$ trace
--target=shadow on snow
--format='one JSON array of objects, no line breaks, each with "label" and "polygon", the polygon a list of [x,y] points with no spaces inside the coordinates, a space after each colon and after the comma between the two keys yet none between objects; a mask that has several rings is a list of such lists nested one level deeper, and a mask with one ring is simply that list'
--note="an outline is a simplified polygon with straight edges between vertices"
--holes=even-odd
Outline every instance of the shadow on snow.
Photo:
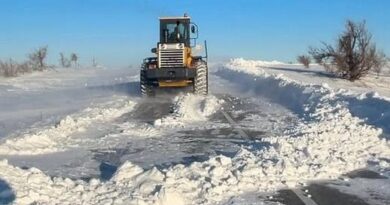
[{"label": "shadow on snow", "polygon": [[0,180],[0,204],[12,204],[12,203],[15,199],[16,198],[14,193],[12,189],[9,184],[5,181],[1,179]]}]

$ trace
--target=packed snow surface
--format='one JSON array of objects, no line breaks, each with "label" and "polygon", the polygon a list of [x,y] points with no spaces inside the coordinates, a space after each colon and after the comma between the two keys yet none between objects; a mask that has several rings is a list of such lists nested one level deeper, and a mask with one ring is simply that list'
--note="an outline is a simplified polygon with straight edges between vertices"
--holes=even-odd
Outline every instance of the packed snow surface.
[{"label": "packed snow surface", "polygon": [[[222,204],[233,198],[249,192],[264,192],[276,190],[280,188],[294,187],[311,180],[334,179],[347,172],[372,165],[382,168],[390,168],[386,160],[390,158],[390,142],[383,137],[383,130],[381,126],[367,125],[364,120],[352,114],[349,105],[351,98],[358,99],[359,95],[351,95],[347,90],[336,90],[325,84],[321,85],[299,82],[280,75],[269,73],[255,62],[250,62],[240,59],[227,64],[216,73],[259,97],[266,97],[289,108],[301,116],[302,120],[300,124],[283,135],[264,138],[250,145],[243,145],[240,151],[231,157],[221,155],[213,157],[203,162],[194,162],[187,166],[180,164],[163,169],[152,168],[145,170],[129,161],[122,164],[110,180],[104,181],[93,179],[86,181],[48,176],[36,168],[22,169],[9,164],[6,159],[0,162],[0,178],[8,183],[16,195],[15,204],[21,204],[158,204],[162,205],[201,204]],[[106,122],[132,109],[135,103],[120,99],[108,111],[106,106],[88,109],[79,116],[72,116],[63,120],[59,125],[34,134],[29,134],[7,140],[0,145],[1,154],[31,154],[55,151],[58,143],[67,144],[63,147],[78,145],[68,138],[72,132],[99,121]],[[217,112],[223,102],[212,95],[206,98],[190,95],[184,95],[175,99],[174,113],[154,122],[155,127],[173,125],[185,126],[198,121],[206,121],[211,114]],[[368,98],[367,102],[360,104],[360,109],[369,109],[370,103],[378,98]],[[384,99],[382,103],[384,110],[389,102]],[[267,145],[259,150],[256,143]]]},{"label": "packed snow surface", "polygon": [[329,184],[330,187],[340,190],[341,192],[353,195],[358,196],[363,199],[371,205],[379,205],[388,204],[388,201],[382,199],[387,199],[390,194],[390,179],[374,179],[356,178],[353,179],[349,179],[345,184],[335,185]]}]

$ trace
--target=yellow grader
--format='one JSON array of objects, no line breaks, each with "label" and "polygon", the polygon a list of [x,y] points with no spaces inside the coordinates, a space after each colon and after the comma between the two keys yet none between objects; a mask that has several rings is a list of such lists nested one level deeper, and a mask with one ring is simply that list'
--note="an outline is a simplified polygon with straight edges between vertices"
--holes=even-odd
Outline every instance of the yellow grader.
[{"label": "yellow grader", "polygon": [[140,73],[140,88],[143,96],[154,96],[156,88],[176,88],[192,86],[192,91],[196,94],[207,95],[208,91],[208,77],[207,54],[207,47],[206,40],[204,46],[206,55],[205,57],[199,56],[194,56],[193,50],[197,49],[196,41],[198,37],[198,28],[196,24],[191,22],[190,16],[185,15],[181,17],[163,17],[159,18],[160,22],[160,40],[157,44],[157,48],[152,48],[151,51],[157,56],[144,59]]}]

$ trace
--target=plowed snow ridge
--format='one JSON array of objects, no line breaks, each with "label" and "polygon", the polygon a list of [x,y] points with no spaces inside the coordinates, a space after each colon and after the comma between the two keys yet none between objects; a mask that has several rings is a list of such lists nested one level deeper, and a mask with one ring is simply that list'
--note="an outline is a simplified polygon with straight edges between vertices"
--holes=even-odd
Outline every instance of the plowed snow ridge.
[{"label": "plowed snow ridge", "polygon": [[0,155],[29,155],[44,154],[61,151],[71,147],[78,147],[78,139],[73,138],[72,134],[79,131],[82,131],[88,127],[93,126],[98,123],[108,122],[133,109],[135,102],[129,101],[123,98],[117,98],[115,101],[103,104],[97,107],[92,108],[88,108],[81,112],[67,117],[54,126],[37,132],[30,133],[10,139],[8,139],[0,145]]},{"label": "plowed snow ridge", "polygon": [[390,158],[389,142],[380,136],[383,132],[379,129],[365,124],[361,119],[352,116],[345,101],[348,96],[344,95],[342,91],[336,91],[325,85],[323,86],[298,83],[284,77],[267,74],[265,70],[233,61],[220,70],[217,74],[234,82],[240,79],[245,79],[244,89],[252,90],[256,93],[270,98],[274,101],[282,104],[300,114],[303,122],[285,136],[265,138],[262,143],[270,143],[266,149],[256,150],[250,146],[242,148],[234,157],[218,156],[201,163],[195,162],[188,166],[177,165],[161,171],[154,168],[150,170],[145,170],[129,162],[124,163],[118,170],[112,179],[106,182],[102,182],[97,179],[93,179],[88,182],[59,178],[51,178],[35,168],[25,170],[9,165],[5,160],[0,163],[0,178],[10,184],[16,195],[15,204],[28,204],[34,202],[45,204],[157,204],[163,205],[188,204],[211,204],[222,203],[230,197],[251,191],[269,191],[284,187],[292,187],[307,180],[324,179],[333,179],[343,173],[368,166],[366,162],[370,161],[382,167],[390,167],[383,158]]}]

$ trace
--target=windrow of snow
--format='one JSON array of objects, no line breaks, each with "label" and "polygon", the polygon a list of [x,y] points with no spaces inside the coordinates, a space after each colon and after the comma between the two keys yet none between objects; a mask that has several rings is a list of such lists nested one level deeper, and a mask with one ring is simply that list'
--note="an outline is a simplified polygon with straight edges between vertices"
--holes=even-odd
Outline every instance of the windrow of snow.
[{"label": "windrow of snow", "polygon": [[[361,119],[367,124],[380,128],[387,133],[390,133],[390,102],[389,98],[381,96],[377,92],[373,91],[363,93],[359,92],[355,92],[350,90],[333,88],[332,84],[318,82],[314,83],[308,83],[300,78],[296,79],[294,75],[291,77],[281,74],[273,74],[275,71],[262,66],[258,66],[250,60],[238,59],[233,59],[223,67],[226,69],[221,69],[216,72],[217,75],[237,83],[239,88],[244,92],[251,92],[257,95],[268,98],[272,101],[282,105],[290,109],[306,119],[310,118],[311,110],[306,110],[315,107],[306,105],[313,102],[313,91],[330,90],[335,97],[335,105],[340,104],[347,108],[352,115]],[[315,92],[315,95],[322,95],[321,93]]]},{"label": "windrow of snow", "polygon": [[[39,170],[32,168],[25,170],[10,165],[5,161],[0,162],[0,178],[6,182],[14,191],[16,204],[28,204],[32,203],[45,204],[146,204],[173,205],[196,204],[225,204],[242,194],[250,192],[266,192],[278,189],[298,186],[311,180],[334,179],[347,172],[369,166],[376,166],[380,169],[390,168],[386,161],[390,158],[390,143],[385,139],[380,137],[382,131],[372,126],[367,125],[360,119],[351,115],[343,95],[325,86],[301,84],[280,76],[269,75],[263,70],[258,70],[228,65],[217,74],[248,89],[248,87],[261,97],[266,96],[275,101],[282,103],[301,115],[304,121],[294,129],[288,132],[283,136],[264,138],[259,143],[266,147],[255,144],[242,147],[240,151],[233,157],[217,156],[203,162],[195,162],[187,166],[179,164],[163,170],[155,169],[145,170],[130,162],[124,163],[109,181],[105,182],[93,179],[88,182],[59,178],[50,178]],[[186,101],[192,102],[197,101],[190,96],[180,97],[177,102]],[[177,115],[187,119],[180,110],[186,110],[186,105],[174,111],[183,115]],[[208,111],[203,113],[212,113]]]},{"label": "windrow of snow", "polygon": [[124,97],[114,97],[114,100],[95,106],[97,107],[87,108],[79,113],[67,116],[54,126],[47,128],[46,126],[41,130],[36,131],[34,130],[21,136],[15,136],[15,137],[3,140],[0,144],[0,155],[28,155],[45,154],[54,152],[63,151],[69,148],[78,146],[78,139],[73,138],[72,134],[79,132],[83,132],[87,127],[92,126],[97,123],[107,122],[116,118],[123,114],[131,111],[136,103],[127,99]]},{"label": "windrow of snow", "polygon": [[174,98],[173,114],[167,116],[160,119],[155,120],[154,125],[157,126],[183,126],[190,123],[189,122],[193,123],[205,121],[207,120],[207,118],[218,111],[223,103],[223,100],[216,97],[212,95],[204,96],[195,95],[191,94],[184,95],[180,95]]},{"label": "windrow of snow", "polygon": [[288,64],[283,62],[272,60],[274,61],[270,61],[252,60],[248,60],[241,58],[236,58],[230,60],[229,64],[235,66],[240,66],[244,65],[250,67],[260,67],[275,66],[282,65],[286,65]]}]

